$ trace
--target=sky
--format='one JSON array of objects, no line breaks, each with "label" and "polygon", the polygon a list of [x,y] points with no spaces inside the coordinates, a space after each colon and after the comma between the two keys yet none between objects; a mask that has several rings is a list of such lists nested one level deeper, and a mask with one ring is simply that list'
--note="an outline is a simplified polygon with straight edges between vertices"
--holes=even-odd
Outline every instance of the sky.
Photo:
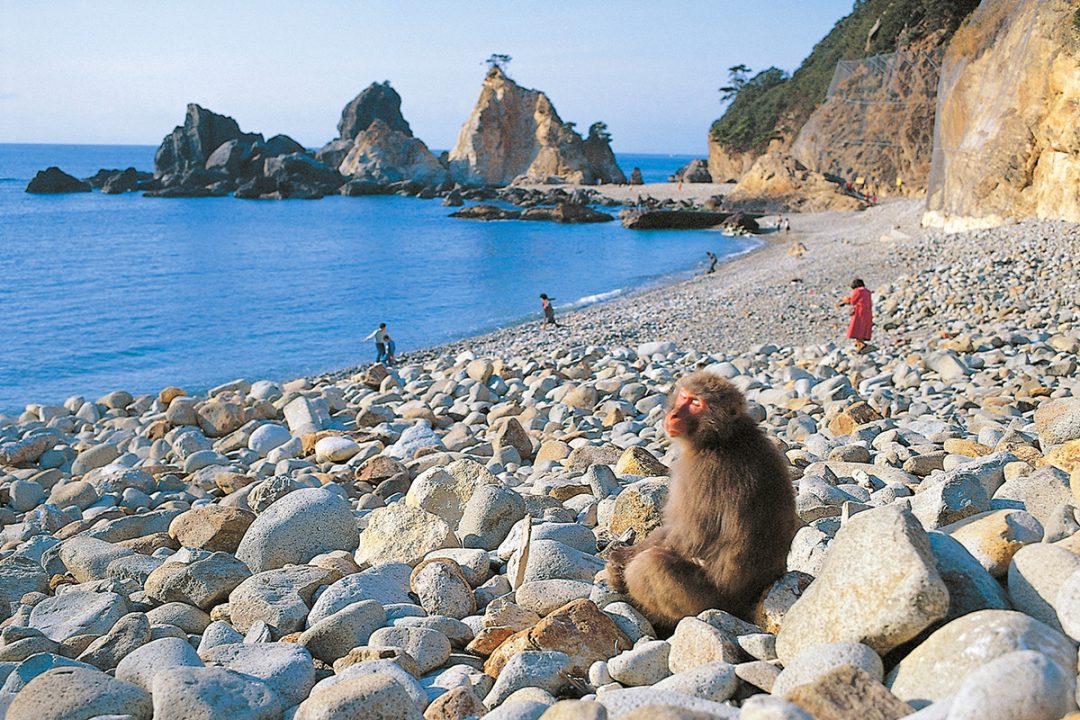
[{"label": "sky", "polygon": [[285,133],[314,148],[335,137],[342,106],[371,82],[389,80],[403,98],[402,111],[416,135],[434,149],[450,149],[476,101],[489,53],[506,53],[513,58],[506,70],[517,83],[546,92],[564,121],[574,121],[581,130],[600,119],[608,124],[616,152],[705,154],[707,127],[722,111],[717,89],[727,81],[727,68],[742,62],[757,71],[773,65],[792,72],[836,21],[851,11],[852,0],[550,0],[546,2],[432,0],[267,2],[187,0],[0,0],[0,142],[156,145],[182,118],[189,101],[235,118],[245,132]]}]

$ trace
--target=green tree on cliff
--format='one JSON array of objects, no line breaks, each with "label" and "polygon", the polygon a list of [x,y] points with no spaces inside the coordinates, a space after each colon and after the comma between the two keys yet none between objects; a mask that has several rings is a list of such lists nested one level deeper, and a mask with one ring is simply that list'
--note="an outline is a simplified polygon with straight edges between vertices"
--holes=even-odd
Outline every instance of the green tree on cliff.
[{"label": "green tree on cliff", "polygon": [[613,138],[608,129],[606,122],[598,121],[589,126],[588,133],[588,139],[595,139],[609,144]]},{"label": "green tree on cliff", "polygon": [[492,53],[484,62],[488,67],[489,72],[497,68],[504,73],[506,72],[506,68],[513,58],[510,55],[502,53]]}]

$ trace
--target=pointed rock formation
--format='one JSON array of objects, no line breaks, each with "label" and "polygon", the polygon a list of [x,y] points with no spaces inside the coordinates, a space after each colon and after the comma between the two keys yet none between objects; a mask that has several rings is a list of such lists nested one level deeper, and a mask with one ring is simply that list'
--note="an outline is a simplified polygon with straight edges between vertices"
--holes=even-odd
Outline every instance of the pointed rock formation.
[{"label": "pointed rock formation", "polygon": [[160,197],[222,196],[234,191],[238,198],[317,198],[337,190],[344,183],[337,171],[314,158],[295,140],[285,135],[276,135],[265,141],[260,133],[243,133],[233,118],[217,114],[195,104],[189,104],[183,125],[176,128],[164,139],[155,156],[154,183],[146,195]]},{"label": "pointed rock formation", "polygon": [[340,172],[357,180],[386,184],[402,181],[407,181],[424,185],[440,185],[448,178],[447,171],[422,141],[408,133],[395,129],[379,118],[375,118],[368,126],[357,135],[339,168]]},{"label": "pointed rock formation", "polygon": [[1075,3],[1068,0],[984,0],[950,43],[941,72],[925,224],[955,230],[993,226],[1010,217],[1060,218],[1080,223],[1080,50],[1080,24]]},{"label": "pointed rock formation", "polygon": [[606,154],[599,144],[608,145],[605,139],[597,138],[590,153],[580,135],[560,119],[548,97],[542,92],[521,87],[505,75],[501,67],[495,66],[487,74],[476,106],[461,130],[456,145],[449,155],[450,171],[454,180],[464,185],[506,185],[517,179],[546,183],[552,177],[567,182],[594,184],[598,179],[604,182],[623,182],[622,172],[618,168],[608,146]]},{"label": "pointed rock formation", "polygon": [[388,80],[381,83],[372,83],[346,105],[343,110],[338,125],[339,136],[325,145],[318,152],[316,157],[332,167],[338,168],[349,153],[356,137],[364,131],[376,120],[380,120],[389,128],[410,138],[414,136],[408,123],[400,113],[401,97],[391,86]]},{"label": "pointed rock formation", "polygon": [[183,125],[175,128],[162,142],[155,155],[155,178],[162,178],[169,175],[182,175],[197,169],[203,169],[212,153],[223,144],[232,140],[248,145],[263,141],[263,135],[255,133],[243,133],[233,118],[217,114],[193,103],[188,105]]}]

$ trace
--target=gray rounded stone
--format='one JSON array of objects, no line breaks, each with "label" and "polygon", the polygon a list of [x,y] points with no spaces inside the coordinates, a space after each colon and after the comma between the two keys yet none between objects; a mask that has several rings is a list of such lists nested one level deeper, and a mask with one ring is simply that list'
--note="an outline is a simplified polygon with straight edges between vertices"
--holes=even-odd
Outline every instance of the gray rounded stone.
[{"label": "gray rounded stone", "polygon": [[153,679],[154,720],[216,720],[221,717],[233,720],[278,720],[285,708],[280,697],[264,682],[244,673],[217,667],[179,667],[158,672]]},{"label": "gray rounded stone", "polygon": [[989,717],[998,720],[1057,720],[1076,708],[1073,696],[1076,680],[1057,664],[1038,651],[1024,650],[1003,655],[975,670],[966,678],[953,698],[948,720],[982,720]]},{"label": "gray rounded stone", "polygon": [[278,568],[288,564],[302,564],[316,555],[334,550],[354,550],[357,546],[359,538],[355,520],[348,502],[339,495],[321,488],[308,488],[294,491],[272,504],[256,518],[246,532],[236,552],[236,557],[243,562],[254,572]]},{"label": "gray rounded stone", "polygon": [[380,672],[356,677],[317,690],[299,706],[293,720],[351,720],[358,717],[367,720],[422,720],[423,715],[404,688],[392,677]]},{"label": "gray rounded stone", "polygon": [[111,592],[97,593],[70,591],[60,595],[48,598],[35,605],[30,614],[29,625],[42,631],[47,637],[60,642],[76,635],[105,635],[128,610],[123,596]]},{"label": "gray rounded stone", "polygon": [[109,676],[99,670],[80,667],[58,667],[33,678],[16,696],[7,711],[6,720],[85,720],[104,715],[125,715],[137,720],[150,720],[154,712],[150,695],[140,687]]},{"label": "gray rounded stone", "polygon": [[386,622],[386,612],[378,602],[371,600],[363,600],[347,606],[332,615],[319,621],[303,632],[297,642],[315,657],[330,665],[356,647],[366,645],[371,634]]},{"label": "gray rounded stone", "polygon": [[777,678],[771,690],[773,695],[784,696],[797,686],[812,682],[832,670],[843,665],[850,664],[867,672],[870,676],[879,681],[883,678],[884,671],[881,657],[871,648],[861,643],[839,642],[807,647],[787,663]]},{"label": "gray rounded stone", "polygon": [[254,644],[233,644],[216,646],[205,651],[201,657],[208,666],[221,666],[260,679],[280,695],[286,707],[298,704],[308,695],[315,683],[315,670],[311,656],[306,649],[291,643],[266,642]]},{"label": "gray rounded stone", "polygon": [[187,667],[203,667],[203,662],[187,640],[169,637],[152,641],[133,651],[121,660],[115,671],[116,678],[132,683],[148,691],[152,689],[153,680],[158,672],[172,668]]},{"label": "gray rounded stone", "polygon": [[718,702],[726,701],[734,695],[740,684],[734,665],[723,661],[716,661],[701,665],[667,677],[653,686],[657,690],[677,692],[706,700]]},{"label": "gray rounded stone", "polygon": [[401,648],[414,658],[421,669],[421,673],[426,673],[444,664],[449,657],[452,649],[449,639],[442,633],[429,628],[413,627],[390,627],[377,629],[369,638],[369,645],[393,646]]}]

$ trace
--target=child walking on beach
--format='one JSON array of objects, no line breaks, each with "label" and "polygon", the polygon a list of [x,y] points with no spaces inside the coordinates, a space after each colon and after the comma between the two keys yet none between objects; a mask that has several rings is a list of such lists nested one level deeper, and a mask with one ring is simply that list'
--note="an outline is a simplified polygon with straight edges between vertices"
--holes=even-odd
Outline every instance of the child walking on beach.
[{"label": "child walking on beach", "polygon": [[376,353],[376,362],[383,362],[387,356],[387,342],[389,338],[385,321],[379,325],[377,329],[372,332],[362,340],[366,341],[374,338]]},{"label": "child walking on beach", "polygon": [[710,251],[706,251],[706,254],[709,259],[709,265],[706,274],[711,274],[715,273],[716,267],[718,262],[718,258],[714,253]]},{"label": "child walking on beach", "polygon": [[865,286],[864,281],[856,277],[851,284],[852,293],[838,302],[838,307],[850,305],[851,320],[848,328],[847,337],[854,340],[854,345],[856,352],[862,352],[866,344],[871,338],[873,320],[872,315],[872,297],[870,292]]},{"label": "child walking on beach", "polygon": [[556,321],[553,307],[551,303],[552,298],[549,298],[546,294],[542,293],[539,295],[544,315],[544,320],[541,325],[541,330],[544,331],[549,324],[554,325],[556,328],[561,327]]}]

